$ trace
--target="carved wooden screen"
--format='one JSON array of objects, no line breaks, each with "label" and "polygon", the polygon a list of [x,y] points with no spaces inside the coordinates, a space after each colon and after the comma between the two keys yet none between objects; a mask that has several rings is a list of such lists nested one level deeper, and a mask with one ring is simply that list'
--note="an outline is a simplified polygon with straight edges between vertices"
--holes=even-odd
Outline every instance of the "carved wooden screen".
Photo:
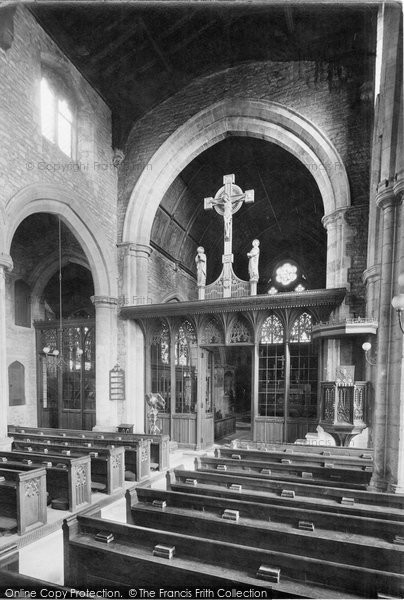
[{"label": "carved wooden screen", "polygon": [[153,332],[150,349],[151,353],[151,378],[152,392],[161,394],[165,401],[165,405],[164,412],[170,413],[171,393],[170,353],[170,337],[167,323],[161,322]]},{"label": "carved wooden screen", "polygon": [[262,327],[261,334],[259,354],[259,386],[258,391],[259,401],[259,415],[272,417],[283,416],[284,412],[285,359],[284,336],[284,329],[282,323],[276,315],[270,315],[265,321]]},{"label": "carved wooden screen", "polygon": [[191,413],[196,412],[197,388],[197,359],[198,349],[195,331],[191,323],[186,319],[180,326],[177,332],[175,340],[175,371],[176,375],[175,392],[176,396],[175,401],[175,413]]},{"label": "carved wooden screen", "polygon": [[307,313],[302,313],[294,322],[291,329],[290,338],[290,362],[291,366],[290,377],[289,404],[289,417],[300,417],[315,418],[317,413],[318,364],[318,356],[314,349],[311,333],[312,327],[312,317]]}]

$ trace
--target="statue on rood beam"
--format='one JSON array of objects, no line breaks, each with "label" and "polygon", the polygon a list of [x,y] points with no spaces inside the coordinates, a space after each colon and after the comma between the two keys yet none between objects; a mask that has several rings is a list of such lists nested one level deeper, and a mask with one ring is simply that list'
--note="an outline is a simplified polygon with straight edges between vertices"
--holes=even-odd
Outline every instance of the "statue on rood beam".
[{"label": "statue on rood beam", "polygon": [[206,284],[207,260],[207,258],[203,247],[199,246],[197,249],[197,254],[195,260],[197,271],[197,283],[198,287],[203,286]]},{"label": "statue on rood beam", "polygon": [[259,245],[260,243],[258,239],[254,239],[252,243],[252,249],[246,254],[249,259],[248,271],[249,273],[250,281],[258,281],[259,277],[258,265],[259,261],[259,256],[260,252]]}]

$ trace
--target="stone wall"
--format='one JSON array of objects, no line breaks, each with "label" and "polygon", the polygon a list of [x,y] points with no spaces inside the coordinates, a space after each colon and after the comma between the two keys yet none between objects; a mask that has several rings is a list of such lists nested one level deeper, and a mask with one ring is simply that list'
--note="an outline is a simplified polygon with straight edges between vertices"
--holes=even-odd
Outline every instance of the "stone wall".
[{"label": "stone wall", "polygon": [[[111,132],[111,116],[109,108],[40,26],[28,10],[22,6],[18,6],[14,16],[14,37],[9,50],[0,49],[0,136],[2,143],[0,158],[0,214],[7,214],[7,205],[12,198],[31,186],[52,186],[75,199],[91,217],[91,221],[83,224],[95,236],[105,241],[103,250],[111,257],[115,257],[117,172],[112,163]],[[60,73],[74,98],[77,129],[77,142],[73,158],[68,157],[55,145],[42,136],[40,116],[40,85],[42,64]],[[14,324],[14,275],[7,278],[6,300],[7,322],[7,365],[18,359],[25,367],[26,405],[9,408],[9,423],[36,424],[36,357],[34,328],[19,327]],[[9,235],[9,243],[21,219],[20,214],[11,214],[6,218],[5,228]],[[27,265],[21,264],[20,256],[15,255],[15,273],[27,273]],[[115,261],[105,267],[113,273],[117,270]],[[48,197],[48,205],[52,207],[52,197]],[[10,246],[4,250],[10,252]]]}]

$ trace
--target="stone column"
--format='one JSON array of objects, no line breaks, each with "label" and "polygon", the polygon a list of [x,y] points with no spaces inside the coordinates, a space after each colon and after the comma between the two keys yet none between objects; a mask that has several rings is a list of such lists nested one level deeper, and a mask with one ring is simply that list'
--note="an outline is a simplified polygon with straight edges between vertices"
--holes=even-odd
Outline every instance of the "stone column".
[{"label": "stone column", "polygon": [[[327,264],[326,287],[329,288],[348,287],[348,269],[351,263],[351,259],[347,252],[347,242],[350,236],[349,227],[345,220],[345,214],[348,207],[337,209],[334,213],[324,216],[322,222],[327,231]],[[323,373],[320,375],[330,381],[335,379],[336,368],[340,363],[340,359],[341,343],[340,339],[325,339],[323,349]],[[344,301],[341,306],[336,309],[333,317],[337,321],[344,319],[349,315],[349,307]]]},{"label": "stone column", "polygon": [[110,370],[116,365],[116,343],[117,299],[106,296],[93,296],[92,301],[95,307],[96,317],[96,324],[95,328],[96,334],[96,423],[95,430],[114,430],[119,423],[117,422],[118,416],[116,402],[110,401],[109,384],[109,376]]},{"label": "stone column", "polygon": [[123,250],[122,292],[123,298],[122,305],[144,304],[148,303],[148,260],[153,250],[149,245],[126,242],[119,245]]},{"label": "stone column", "polygon": [[386,419],[389,400],[388,385],[389,387],[388,367],[391,356],[391,346],[390,342],[392,306],[391,308],[394,248],[396,241],[396,210],[397,200],[391,188],[382,184],[377,194],[376,201],[382,215],[381,281],[379,303],[377,351],[376,379],[375,388],[375,398],[373,418],[374,470],[370,485],[371,489],[382,491],[386,489]]},{"label": "stone column", "polygon": [[5,279],[6,271],[11,271],[13,267],[13,263],[11,257],[5,254],[0,254],[0,450],[11,450],[11,439],[7,437],[8,411],[9,398],[8,379],[8,370],[6,348],[6,291],[5,289],[6,283]]},{"label": "stone column", "polygon": [[[388,379],[389,387],[389,401],[387,413],[386,443],[387,461],[387,491],[397,493],[404,494],[404,336],[399,325],[398,317],[393,309],[392,313],[391,334],[391,344]],[[404,293],[404,252],[404,220],[403,192],[401,188],[396,195],[398,204],[396,210],[397,236],[397,246],[396,259],[393,272],[393,296]]]}]

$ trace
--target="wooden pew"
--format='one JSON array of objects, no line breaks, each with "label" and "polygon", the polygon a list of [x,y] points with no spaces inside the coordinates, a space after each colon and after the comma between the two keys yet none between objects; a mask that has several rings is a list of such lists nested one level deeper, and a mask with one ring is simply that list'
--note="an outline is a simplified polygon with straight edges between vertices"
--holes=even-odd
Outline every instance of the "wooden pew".
[{"label": "wooden pew", "polygon": [[[232,589],[267,590],[267,597],[282,598],[365,598],[376,597],[378,593],[395,594],[404,586],[404,575],[333,562],[332,557],[318,559],[305,557],[291,552],[282,552],[239,543],[153,529],[119,523],[81,514],[64,521],[65,585],[75,587],[80,583],[90,587],[104,587],[121,590],[124,594],[136,582],[136,586],[148,589],[170,588],[190,590],[192,598],[195,587],[222,588],[230,594]],[[161,545],[170,548],[175,547],[175,554],[171,559],[153,555],[154,548]],[[274,577],[273,581],[260,578],[256,574],[265,567],[266,575]],[[100,540],[113,536],[109,544]]]},{"label": "wooden pew", "polygon": [[346,447],[327,445],[315,445],[291,443],[283,443],[275,442],[273,443],[247,440],[236,440],[238,439],[232,441],[228,446],[234,450],[237,449],[248,449],[265,450],[277,452],[290,452],[288,451],[321,454],[322,453],[342,456],[365,457],[369,456],[373,457],[374,452],[374,448],[362,448]]},{"label": "wooden pew", "polygon": [[158,465],[158,470],[163,471],[169,468],[170,464],[169,451],[169,436],[161,434],[157,435],[150,434],[128,433],[104,431],[92,431],[82,430],[43,428],[24,427],[9,425],[8,430],[10,436],[14,436],[17,433],[35,434],[47,436],[55,435],[64,437],[68,436],[73,437],[89,439],[103,439],[118,446],[118,442],[123,442],[126,444],[139,441],[150,440],[150,462],[154,465]]},{"label": "wooden pew", "polygon": [[237,473],[249,471],[258,474],[267,474],[274,478],[287,478],[306,482],[320,483],[321,485],[346,486],[359,489],[365,489],[370,482],[371,472],[365,471],[358,471],[351,469],[334,468],[321,466],[306,465],[305,463],[298,464],[275,463],[250,460],[241,460],[229,458],[224,458],[206,457],[202,456],[200,459],[200,469],[205,469],[229,471]]},{"label": "wooden pew", "polygon": [[[49,499],[52,500],[59,498],[66,500],[68,504],[68,511],[74,511],[83,507],[91,503],[91,469],[90,456],[71,457],[63,456],[52,457],[47,454],[30,452],[28,457],[26,452],[13,451],[13,452],[0,451],[0,466],[28,471],[38,468],[46,468],[46,487]],[[27,464],[28,460],[31,464]]]},{"label": "wooden pew", "polygon": [[347,512],[360,515],[377,514],[378,518],[382,518],[387,514],[389,518],[399,520],[403,519],[404,501],[404,496],[395,494],[379,493],[348,488],[324,486],[284,480],[275,480],[267,476],[248,473],[223,473],[211,470],[198,470],[199,460],[196,459],[196,470],[186,470],[179,467],[167,473],[168,489],[173,485],[173,473],[177,483],[185,485],[187,480],[198,487],[203,486],[214,486],[220,489],[229,489],[232,485],[241,487],[243,493],[254,493],[260,502],[295,503],[321,509],[325,504],[328,510],[334,509],[340,512]]},{"label": "wooden pew", "polygon": [[46,479],[46,472],[45,468],[39,468],[25,472],[21,470],[11,469],[0,467],[0,528],[4,530],[11,530],[16,529],[19,536],[47,522]]},{"label": "wooden pew", "polygon": [[[154,528],[161,528],[186,534],[199,530],[202,536],[225,541],[239,540],[248,545],[297,554],[301,553],[312,558],[320,558],[324,556],[339,556],[338,562],[371,568],[376,564],[383,570],[401,574],[404,557],[404,546],[391,542],[396,535],[402,537],[404,530],[403,523],[344,515],[339,518],[335,513],[316,512],[305,509],[275,506],[226,498],[143,488],[137,488],[127,500],[132,505],[127,510],[127,520],[137,525]],[[383,535],[383,528],[390,540],[386,541],[371,534]],[[234,523],[230,517],[230,513],[239,517]],[[167,503],[164,508],[155,504]],[[365,531],[368,523],[370,533]],[[229,514],[229,520],[223,515]]]},{"label": "wooden pew", "polygon": [[230,503],[241,502],[246,508],[248,502],[253,505],[257,503],[265,505],[268,509],[271,521],[288,523],[296,525],[301,521],[312,522],[315,528],[327,529],[370,536],[392,542],[397,538],[404,537],[404,513],[400,513],[393,516],[387,511],[375,514],[373,510],[354,509],[350,506],[323,504],[301,500],[282,498],[274,498],[264,494],[247,492],[242,490],[229,489],[218,486],[207,486],[182,483],[170,483],[167,487],[168,491],[186,494],[191,498],[196,495],[220,498]]},{"label": "wooden pew", "polygon": [[133,474],[132,480],[137,481],[146,481],[150,476],[150,440],[146,439],[133,441],[123,442],[114,439],[110,440],[103,437],[87,437],[87,435],[83,435],[79,437],[55,434],[45,435],[38,433],[24,433],[17,432],[13,433],[14,442],[25,442],[28,444],[32,442],[46,443],[51,446],[75,446],[87,448],[92,448],[96,451],[99,448],[113,448],[117,446],[123,447],[125,452],[125,470],[129,473]]},{"label": "wooden pew", "polygon": [[372,463],[374,458],[370,455],[366,455],[368,458],[349,456],[329,454],[325,455],[322,453],[307,453],[291,449],[284,451],[261,450],[255,449],[239,449],[235,450],[230,448],[221,447],[215,449],[215,457],[232,458],[239,458],[245,460],[252,460],[262,462],[274,462],[280,463],[283,461],[289,461],[293,464],[298,464],[303,463],[308,466],[329,466],[329,468],[346,468],[350,469],[372,471],[373,469]]},{"label": "wooden pew", "polygon": [[28,453],[35,452],[43,453],[49,460],[55,459],[61,456],[69,456],[73,457],[90,456],[91,462],[91,482],[92,487],[104,491],[109,495],[124,488],[124,447],[118,447],[113,448],[105,447],[92,447],[78,446],[49,444],[32,441],[28,443],[23,441],[14,440],[11,447],[16,450]]}]

